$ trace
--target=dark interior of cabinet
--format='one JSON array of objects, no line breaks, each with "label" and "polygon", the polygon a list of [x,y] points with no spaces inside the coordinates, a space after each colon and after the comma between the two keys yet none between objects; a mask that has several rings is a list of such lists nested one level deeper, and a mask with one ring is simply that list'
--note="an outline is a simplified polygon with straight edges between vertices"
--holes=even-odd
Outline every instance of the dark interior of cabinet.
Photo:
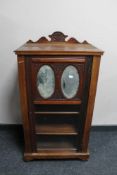
[{"label": "dark interior of cabinet", "polygon": [[80,143],[79,145],[80,137],[80,130],[77,128],[79,128],[80,112],[80,105],[34,105],[34,112],[35,124],[36,144],[37,151],[57,151],[78,151],[80,148]]}]

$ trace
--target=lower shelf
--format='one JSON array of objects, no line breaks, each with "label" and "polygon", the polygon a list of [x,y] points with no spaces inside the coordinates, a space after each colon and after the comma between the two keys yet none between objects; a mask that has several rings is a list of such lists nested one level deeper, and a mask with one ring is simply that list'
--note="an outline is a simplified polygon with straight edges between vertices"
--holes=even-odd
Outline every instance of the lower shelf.
[{"label": "lower shelf", "polygon": [[75,151],[75,152],[79,150],[80,147],[78,147],[79,145],[77,136],[51,136],[38,135],[37,138],[37,151],[54,151],[56,152],[61,151],[65,152],[63,151]]},{"label": "lower shelf", "polygon": [[39,143],[38,141],[37,148],[38,152],[40,150],[61,150],[59,151],[64,150],[77,150],[75,146],[73,146],[73,144],[69,142],[64,142],[66,141],[62,142],[64,141],[60,142],[41,142]]},{"label": "lower shelf", "polygon": [[35,159],[77,159],[84,160],[88,160],[89,156],[89,152],[88,151],[84,153],[82,152],[72,152],[68,151],[64,152],[66,151],[62,152],[64,151],[60,152],[61,151],[57,152],[49,151],[51,152],[40,151],[42,152],[32,153],[25,153],[24,156],[24,160],[29,161]]},{"label": "lower shelf", "polygon": [[78,152],[79,151],[74,148],[75,149],[70,149],[58,148],[60,149],[57,148],[55,149],[37,149],[38,154],[39,153],[43,153],[54,154],[68,154],[73,153],[73,154]]}]

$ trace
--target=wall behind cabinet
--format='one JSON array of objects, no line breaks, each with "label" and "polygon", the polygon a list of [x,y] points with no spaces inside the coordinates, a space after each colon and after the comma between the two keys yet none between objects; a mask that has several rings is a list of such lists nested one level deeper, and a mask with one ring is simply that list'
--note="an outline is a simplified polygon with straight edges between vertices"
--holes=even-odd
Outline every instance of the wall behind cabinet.
[{"label": "wall behind cabinet", "polygon": [[0,123],[3,124],[21,123],[21,117],[19,103],[19,96],[17,74],[17,68],[16,55],[12,52],[14,50],[25,42],[30,39],[37,40],[40,36],[44,35],[46,36],[57,30],[59,30],[82,41],[86,39],[93,44],[106,52],[102,58],[102,59],[97,93],[93,121],[93,125],[117,125],[117,58],[117,22],[116,18],[117,14],[117,1],[113,0],[56,0],[9,0],[0,0]]}]

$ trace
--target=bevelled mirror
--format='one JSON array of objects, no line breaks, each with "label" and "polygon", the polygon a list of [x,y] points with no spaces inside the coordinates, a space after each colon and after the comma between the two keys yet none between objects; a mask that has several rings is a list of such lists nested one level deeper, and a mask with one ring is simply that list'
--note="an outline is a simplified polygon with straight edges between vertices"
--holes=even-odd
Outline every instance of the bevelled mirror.
[{"label": "bevelled mirror", "polygon": [[78,90],[79,86],[79,74],[77,70],[74,66],[70,65],[71,66],[67,66],[64,70],[61,78],[61,88],[64,96],[68,99],[69,99],[73,98],[76,94]]},{"label": "bevelled mirror", "polygon": [[49,66],[47,65],[43,65],[39,70],[37,74],[37,88],[39,92],[39,93],[41,96],[42,97],[45,99],[49,98],[50,97],[51,97],[54,92],[55,86],[55,77],[53,69]]}]

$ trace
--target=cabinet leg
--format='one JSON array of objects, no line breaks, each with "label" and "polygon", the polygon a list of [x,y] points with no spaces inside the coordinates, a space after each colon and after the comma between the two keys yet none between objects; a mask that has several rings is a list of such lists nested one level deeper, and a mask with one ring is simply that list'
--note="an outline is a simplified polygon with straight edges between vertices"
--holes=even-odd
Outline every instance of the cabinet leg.
[{"label": "cabinet leg", "polygon": [[27,162],[33,160],[33,157],[28,154],[29,153],[24,153],[24,157],[23,160]]}]

